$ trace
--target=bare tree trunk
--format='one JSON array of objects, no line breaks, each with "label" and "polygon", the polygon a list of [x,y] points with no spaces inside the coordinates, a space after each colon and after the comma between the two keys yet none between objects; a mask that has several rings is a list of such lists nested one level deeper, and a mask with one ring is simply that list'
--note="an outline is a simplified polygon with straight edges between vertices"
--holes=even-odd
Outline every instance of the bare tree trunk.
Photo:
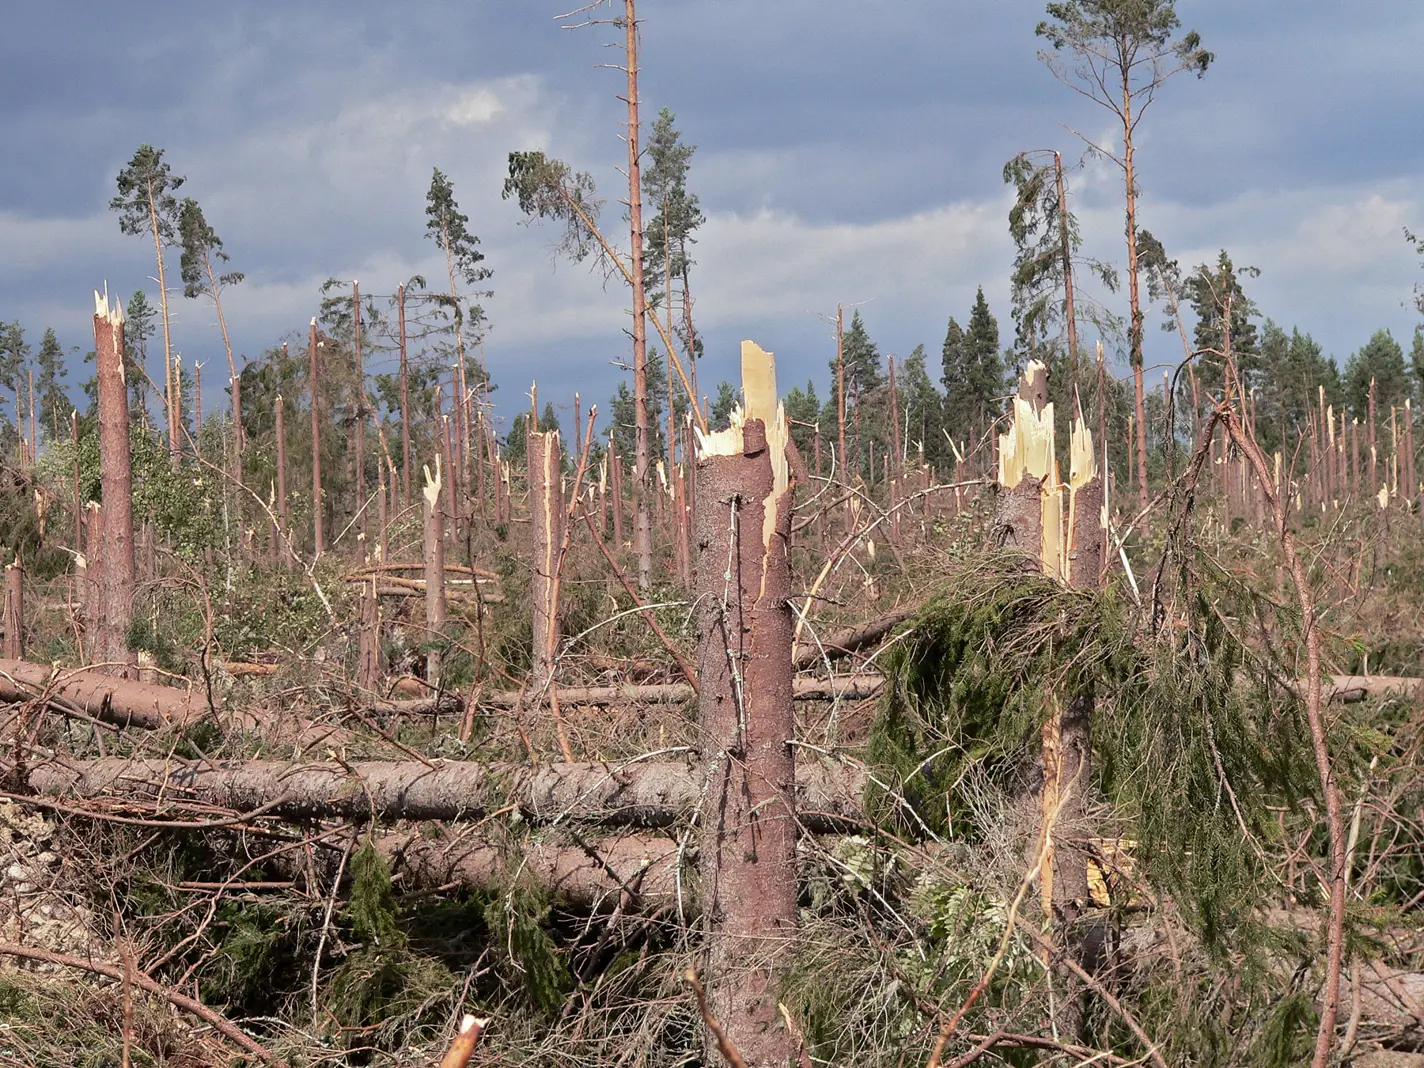
[{"label": "bare tree trunk", "polygon": [[109,672],[128,678],[127,666],[134,661],[126,645],[136,586],[133,539],[132,484],[127,393],[123,364],[123,308],[110,308],[107,297],[96,293],[94,321],[99,432],[101,493],[103,502],[101,611],[103,615],[94,659],[114,665]]},{"label": "bare tree trunk", "polygon": [[1077,355],[1078,351],[1074,288],[1072,272],[1072,249],[1061,155],[1057,150],[1053,152],[1059,215],[1060,251],[1063,267],[1065,299],[1064,312],[1069,354],[1070,383],[1076,388],[1078,381]]},{"label": "bare tree trunk", "polygon": [[291,567],[292,559],[286,540],[291,537],[288,507],[286,435],[284,421],[284,401],[280,394],[275,398],[276,444],[276,497],[275,508],[277,519],[276,539],[273,547],[274,557]]},{"label": "bare tree trunk", "polygon": [[154,240],[163,332],[165,369],[164,375],[165,401],[169,441],[170,456],[176,460],[180,450],[178,390],[174,380],[166,281],[166,273],[157,207],[152,182],[147,185],[147,198],[152,235]]},{"label": "bare tree trunk", "polygon": [[[366,490],[364,448],[366,403],[361,331],[361,313],[358,281],[353,280],[352,285],[354,353],[356,382],[356,409],[352,430],[355,445],[356,491],[356,509],[362,509],[366,501]],[[360,529],[365,529],[365,523],[358,520]]]},{"label": "bare tree trunk", "polygon": [[[771,355],[744,341],[743,372],[746,425],[711,435],[701,447],[697,514],[701,749],[708,780],[699,867],[707,936],[706,970],[713,1011],[751,1068],[789,1065],[794,1052],[791,1035],[778,1024],[777,984],[797,933],[796,834],[792,788],[795,780],[792,652],[793,630],[789,552],[792,495],[788,473],[786,424],[777,400]],[[708,1064],[716,1056],[708,1038]]]},{"label": "bare tree trunk", "polygon": [[892,543],[898,545],[901,540],[901,517],[899,505],[900,489],[900,469],[902,445],[900,427],[895,372],[895,361],[893,355],[888,360],[889,378],[888,382],[892,438],[891,444],[892,454],[888,467],[888,477],[890,481],[889,503],[891,507],[890,536]]},{"label": "bare tree trunk", "polygon": [[1372,378],[1369,385],[1367,414],[1368,418],[1367,426],[1369,453],[1369,492],[1371,496],[1377,493],[1379,487],[1378,470],[1378,455],[1375,412],[1376,408],[1376,380]]},{"label": "bare tree trunk", "polygon": [[316,318],[312,317],[310,325],[309,346],[309,382],[311,418],[312,509],[313,513],[314,557],[320,556],[324,549],[323,516],[323,499],[321,479],[319,389],[318,348]]},{"label": "bare tree trunk", "polygon": [[554,594],[556,571],[560,554],[559,540],[564,530],[564,510],[560,440],[558,430],[544,432],[532,430],[527,438],[527,473],[529,485],[533,552],[534,557],[531,590],[532,632],[532,667],[530,688],[541,689],[551,679],[559,640],[559,624]]},{"label": "bare tree trunk", "polygon": [[1134,376],[1138,495],[1140,508],[1146,508],[1149,501],[1147,469],[1147,434],[1144,397],[1143,344],[1144,315],[1141,309],[1137,244],[1135,171],[1130,68],[1123,68],[1122,75],[1124,146],[1127,258],[1130,310],[1129,333],[1129,357]]},{"label": "bare tree trunk", "polygon": [[84,597],[83,620],[87,654],[85,662],[91,664],[104,662],[99,653],[108,642],[102,633],[104,628],[104,596],[105,574],[103,554],[103,511],[101,503],[90,501],[85,506],[88,517],[85,525],[86,541],[84,549],[83,587]]},{"label": "bare tree trunk", "polygon": [[402,507],[409,510],[411,504],[411,443],[409,409],[407,339],[406,318],[406,287],[402,283],[398,288],[397,300],[398,306],[399,374],[402,439]]},{"label": "bare tree trunk", "polygon": [[18,552],[13,562],[5,567],[5,594],[2,625],[4,632],[4,656],[8,659],[23,660],[24,650],[23,571]]},{"label": "bare tree trunk", "polygon": [[84,511],[81,495],[79,453],[80,438],[79,434],[77,409],[71,409],[71,429],[74,454],[72,477],[73,485],[73,549],[77,554],[84,551],[83,517]]},{"label": "bare tree trunk", "polygon": [[634,0],[624,0],[624,19],[627,87],[626,91],[630,244],[630,269],[632,294],[635,425],[635,448],[634,465],[636,504],[634,548],[637,557],[638,585],[643,591],[651,588],[653,548],[650,507],[651,467],[646,338],[646,298],[644,277],[639,102],[638,28]]},{"label": "bare tree trunk", "polygon": [[441,671],[441,653],[436,644],[441,641],[446,620],[444,521],[442,510],[442,467],[440,454],[436,452],[434,476],[427,465],[424,469],[425,483],[423,493],[425,505],[424,540],[424,573],[425,577],[426,639],[433,646],[427,654],[427,682],[434,686],[439,686]]},{"label": "bare tree trunk", "polygon": [[608,454],[612,500],[612,523],[615,548],[621,552],[623,545],[623,459],[618,453],[613,435],[610,432],[610,445]]}]

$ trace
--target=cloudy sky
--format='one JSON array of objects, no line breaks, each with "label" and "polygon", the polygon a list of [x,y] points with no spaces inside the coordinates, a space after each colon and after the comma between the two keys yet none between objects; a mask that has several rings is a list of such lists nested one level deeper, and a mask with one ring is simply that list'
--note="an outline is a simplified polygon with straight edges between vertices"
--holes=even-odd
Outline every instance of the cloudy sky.
[{"label": "cloudy sky", "polygon": [[[434,166],[447,172],[494,271],[487,356],[502,404],[514,407],[536,377],[543,396],[607,398],[626,352],[627,292],[554,255],[551,229],[523,226],[516,208],[498,196],[509,150],[539,147],[592,173],[613,204],[621,177],[621,75],[597,64],[618,61],[612,29],[563,30],[546,0],[177,4],[138,0],[99,16],[90,3],[54,1],[9,11],[0,58],[0,320],[21,320],[33,341],[50,325],[66,347],[89,348],[90,289],[154,292],[152,246],[122,234],[108,206],[116,175],[141,141],[161,146],[248,279],[224,302],[237,347],[251,357],[306,324],[325,277],[360,278],[364,292],[386,293],[414,273],[443,274],[434,245],[423,238],[424,197]],[[708,217],[695,252],[694,295],[707,346],[703,383],[736,376],[737,340],[750,336],[777,353],[783,383],[824,378],[837,302],[858,306],[883,353],[937,352],[950,314],[963,320],[981,283],[1009,338],[1006,160],[1022,148],[1057,147],[1076,162],[1082,147],[1068,127],[1112,145],[1111,118],[1058,83],[1036,56],[1040,0],[641,0],[645,109],[672,108],[686,140],[698,146],[690,181]],[[1311,332],[1341,362],[1381,326],[1406,342],[1416,322],[1410,291],[1424,274],[1401,229],[1424,229],[1424,81],[1417,71],[1424,7],[1415,0],[1178,0],[1183,26],[1197,29],[1218,60],[1202,81],[1183,75],[1168,85],[1139,128],[1140,219],[1186,267],[1225,249],[1263,272],[1248,288],[1265,315]],[[1090,254],[1122,261],[1120,183],[1109,166],[1092,162],[1069,178]],[[224,363],[213,314],[203,302],[175,300],[174,339],[186,362]],[[1176,341],[1151,330],[1148,363],[1174,358]]]}]

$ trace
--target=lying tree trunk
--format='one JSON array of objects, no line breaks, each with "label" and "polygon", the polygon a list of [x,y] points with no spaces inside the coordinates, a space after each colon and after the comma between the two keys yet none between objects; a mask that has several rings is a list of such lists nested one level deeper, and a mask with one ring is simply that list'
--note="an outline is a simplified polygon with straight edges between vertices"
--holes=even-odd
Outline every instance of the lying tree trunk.
[{"label": "lying tree trunk", "polygon": [[198,692],[116,678],[91,670],[68,670],[22,661],[0,660],[0,702],[11,703],[29,701],[43,694],[83,714],[105,722],[148,729],[157,729],[174,724],[185,724],[202,717],[208,710],[205,697]]},{"label": "lying tree trunk", "polygon": [[834,632],[818,642],[812,642],[797,650],[794,663],[798,670],[808,669],[827,659],[834,660],[849,656],[877,642],[888,634],[898,625],[911,619],[919,611],[919,606],[903,608],[863,625]]},{"label": "lying tree trunk", "polygon": [[[252,760],[225,764],[120,757],[39,765],[28,769],[28,786],[42,796],[84,799],[111,798],[194,802],[245,812],[281,802],[265,814],[286,819],[416,820],[447,821],[478,818],[512,808],[530,823],[566,822],[633,827],[666,827],[691,814],[699,803],[704,769],[686,762],[648,761],[615,765],[604,763],[495,764],[398,761],[296,763],[276,760]],[[830,833],[864,822],[860,812],[865,773],[838,762],[805,762],[797,770],[797,802],[810,831]]]},{"label": "lying tree trunk", "polygon": [[[692,700],[696,695],[691,686],[685,683],[631,684],[598,687],[560,687],[557,698],[562,707],[578,706],[593,707],[621,705],[681,703]],[[796,678],[793,685],[793,700],[862,699],[878,694],[883,684],[883,676],[868,674],[855,674],[828,679],[812,678]],[[516,691],[487,691],[479,696],[479,704],[490,708],[509,709],[519,704],[520,694]]]},{"label": "lying tree trunk", "polygon": [[[696,517],[701,749],[707,780],[699,856],[700,899],[705,908],[707,977],[712,1011],[750,1068],[789,1065],[796,1047],[778,1018],[777,988],[797,933],[796,846],[794,737],[790,536],[792,501],[785,416],[777,398],[773,357],[751,342],[742,342],[744,412],[733,413],[732,428],[700,438]],[[707,1063],[716,1056],[708,1038]]]}]

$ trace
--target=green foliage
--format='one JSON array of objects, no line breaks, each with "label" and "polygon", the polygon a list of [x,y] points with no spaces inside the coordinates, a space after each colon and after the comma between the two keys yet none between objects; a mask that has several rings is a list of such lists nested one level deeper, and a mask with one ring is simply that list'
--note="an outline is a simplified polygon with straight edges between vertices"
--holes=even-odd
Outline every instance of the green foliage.
[{"label": "green foliage", "polygon": [[218,289],[241,282],[245,276],[240,272],[230,272],[214,275],[211,262],[227,263],[231,258],[223,249],[223,242],[206,220],[199,204],[191,198],[184,198],[179,209],[178,230],[182,250],[180,262],[181,277],[184,284],[184,297],[195,298],[205,294],[215,297],[214,282]]},{"label": "green foliage", "polygon": [[1345,396],[1355,416],[1363,423],[1368,415],[1371,383],[1374,383],[1377,423],[1382,417],[1387,425],[1390,406],[1402,406],[1405,399],[1414,393],[1405,361],[1403,349],[1388,330],[1382,329],[1375,332],[1367,343],[1349,358],[1343,375]]},{"label": "green foliage", "polygon": [[[1049,708],[1047,699],[1053,692],[1071,693],[1112,672],[1129,636],[1122,618],[1106,598],[1067,589],[1013,553],[1002,557],[970,558],[957,563],[953,594],[936,598],[923,609],[903,639],[881,659],[888,683],[869,741],[868,761],[882,770],[915,812],[908,825],[921,822],[933,832],[975,837],[962,774],[970,763],[982,764],[1005,787],[1017,777]],[[889,797],[873,786],[868,801],[872,811],[901,823],[908,822]]]},{"label": "green foliage", "polygon": [[174,192],[184,184],[185,178],[173,175],[170,166],[163,159],[164,152],[145,143],[139,146],[130,162],[117,177],[117,195],[110,200],[109,209],[119,213],[121,232],[130,235],[146,234],[156,229],[160,242],[169,246],[174,243],[177,231],[178,205]]},{"label": "green foliage", "polygon": [[1186,636],[1180,640],[1135,641],[1131,621],[1110,595],[1069,590],[1012,557],[969,557],[955,564],[949,582],[953,595],[933,600],[882,661],[888,684],[869,740],[868,757],[892,786],[890,794],[872,787],[866,802],[879,818],[973,841],[980,835],[971,794],[985,779],[1012,793],[1024,790],[1023,775],[1052,702],[1092,687],[1098,700],[1093,731],[1094,774],[1100,790],[1130,824],[1135,854],[1155,885],[1171,891],[1184,915],[1208,946],[1221,949],[1246,920],[1270,882],[1250,842],[1273,837],[1272,804],[1292,806],[1316,788],[1299,702],[1264,674],[1242,672],[1242,649],[1201,596],[1191,603]]},{"label": "green foliage", "polygon": [[536,218],[561,222],[565,228],[558,248],[577,263],[595,251],[602,257],[602,248],[598,241],[597,228],[602,202],[598,199],[593,178],[585,172],[574,172],[567,163],[547,156],[541,151],[510,152],[508,162],[508,175],[501,190],[503,199],[514,198],[529,222]]},{"label": "green foliage", "polygon": [[1005,371],[999,345],[998,325],[979,286],[966,331],[951,317],[941,355],[941,382],[944,388],[944,409],[943,424],[958,440],[982,432],[998,414],[997,404],[1005,391]]},{"label": "green foliage", "polygon": [[1260,379],[1259,350],[1256,329],[1251,320],[1257,313],[1256,305],[1244,294],[1240,280],[1243,275],[1259,276],[1259,269],[1252,267],[1235,267],[1228,253],[1221,249],[1215,267],[1203,263],[1183,284],[1183,291],[1197,317],[1193,335],[1194,348],[1200,353],[1197,361],[1198,373],[1204,388],[1219,396],[1224,386],[1224,357],[1228,336],[1233,360],[1247,391]]},{"label": "green foliage", "polygon": [[566,959],[547,930],[550,905],[545,889],[519,885],[491,899],[484,911],[484,920],[490,932],[490,945],[497,953],[508,980],[522,987],[525,995],[536,1010],[551,1016],[562,1008],[573,981]]},{"label": "green foliage", "polygon": [[1305,1063],[1309,1059],[1317,1026],[1317,1014],[1312,996],[1309,992],[1297,990],[1281,998],[1267,1018],[1266,1022],[1253,1047],[1251,1063],[1266,1068],[1288,1068]]},{"label": "green foliage", "polygon": [[730,424],[730,416],[739,399],[738,391],[729,381],[723,380],[717,384],[716,393],[711,402],[709,425],[714,430],[726,429]]},{"label": "green foliage", "polygon": [[675,124],[675,116],[668,108],[662,108],[652,126],[646,147],[648,162],[642,171],[643,193],[655,213],[645,228],[646,253],[644,262],[650,307],[657,308],[660,301],[672,301],[672,293],[663,293],[668,278],[681,281],[684,321],[675,325],[684,347],[691,346],[695,355],[700,354],[700,338],[686,336],[690,325],[689,275],[692,264],[689,247],[696,242],[693,235],[705,220],[697,196],[687,190],[687,174],[696,146],[683,143]]}]

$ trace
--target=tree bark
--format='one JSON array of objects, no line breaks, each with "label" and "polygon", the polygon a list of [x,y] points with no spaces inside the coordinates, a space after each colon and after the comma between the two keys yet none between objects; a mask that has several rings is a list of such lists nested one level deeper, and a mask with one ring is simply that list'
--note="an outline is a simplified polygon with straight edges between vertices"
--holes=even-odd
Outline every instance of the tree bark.
[{"label": "tree bark", "polygon": [[795,783],[792,644],[794,631],[789,551],[792,492],[789,481],[786,420],[777,400],[772,355],[743,342],[744,423],[702,439],[697,507],[700,746],[708,780],[698,867],[707,936],[705,969],[713,1011],[751,1068],[790,1065],[796,1047],[778,1020],[777,986],[797,932]]},{"label": "tree bark", "polygon": [[100,545],[103,578],[100,608],[102,615],[92,659],[111,665],[106,671],[127,678],[133,658],[126,645],[136,587],[132,519],[132,486],[127,389],[123,364],[123,308],[110,308],[107,297],[96,293],[94,321],[99,432],[101,493],[103,504],[102,538]]},{"label": "tree bark", "polygon": [[[356,507],[363,518],[365,514],[366,490],[364,449],[366,402],[364,383],[364,371],[361,330],[361,313],[358,281],[353,280],[352,285],[354,359],[356,382],[356,409],[352,430],[355,448],[356,488]],[[358,519],[359,529],[365,529],[365,522]]]},{"label": "tree bark", "polygon": [[635,425],[635,487],[636,491],[635,552],[637,558],[639,589],[651,589],[653,551],[650,507],[651,465],[646,339],[646,319],[647,307],[644,276],[639,103],[638,27],[634,0],[624,0],[624,20],[627,87],[627,127],[630,245],[630,269],[632,294]]},{"label": "tree bark", "polygon": [[560,634],[555,590],[561,539],[564,530],[565,508],[563,499],[560,439],[557,430],[545,432],[535,430],[528,434],[526,451],[531,517],[533,560],[531,589],[532,647],[530,688],[539,691],[551,680]]},{"label": "tree bark", "polygon": [[[195,802],[243,812],[264,808],[271,816],[291,820],[365,819],[447,821],[482,819],[513,807],[524,821],[533,824],[574,822],[610,827],[663,828],[683,820],[698,807],[704,768],[685,761],[644,761],[618,765],[606,763],[485,764],[474,762],[368,761],[364,762],[290,762],[278,760],[246,760],[227,763],[112,757],[94,760],[47,763],[28,769],[28,787],[42,796],[78,800],[109,798],[155,802]],[[845,764],[823,761],[798,767],[797,798],[810,830],[831,833],[860,822],[866,774]]]}]

